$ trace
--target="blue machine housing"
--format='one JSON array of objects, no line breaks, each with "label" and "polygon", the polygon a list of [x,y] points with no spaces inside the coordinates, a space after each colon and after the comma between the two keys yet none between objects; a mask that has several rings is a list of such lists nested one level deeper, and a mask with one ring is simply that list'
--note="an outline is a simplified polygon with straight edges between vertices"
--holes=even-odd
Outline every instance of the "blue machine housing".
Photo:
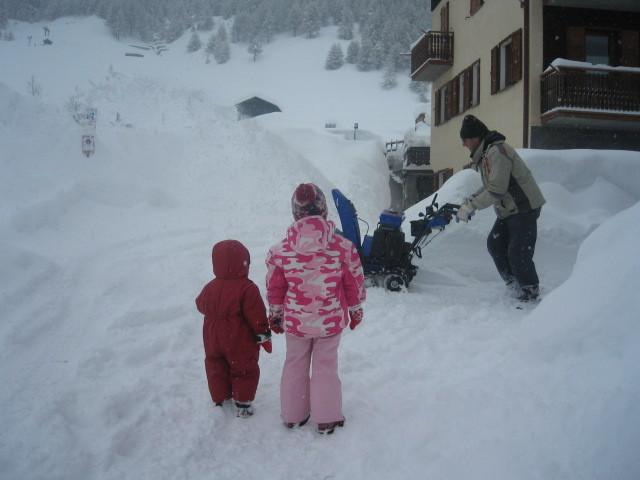
[{"label": "blue machine housing", "polygon": [[398,291],[408,286],[417,271],[417,267],[410,262],[414,254],[421,258],[421,247],[428,236],[434,229],[443,230],[450,222],[460,206],[448,203],[438,210],[435,198],[431,206],[427,207],[425,214],[421,214],[424,218],[411,222],[411,234],[414,238],[413,242],[406,242],[402,224],[405,218],[404,213],[390,210],[385,210],[380,214],[378,226],[372,235],[366,235],[362,239],[356,209],[352,202],[338,189],[333,189],[332,194],[340,219],[342,227],[342,235],[353,242],[361,258],[364,272],[371,284],[378,285],[383,284],[388,290]]}]

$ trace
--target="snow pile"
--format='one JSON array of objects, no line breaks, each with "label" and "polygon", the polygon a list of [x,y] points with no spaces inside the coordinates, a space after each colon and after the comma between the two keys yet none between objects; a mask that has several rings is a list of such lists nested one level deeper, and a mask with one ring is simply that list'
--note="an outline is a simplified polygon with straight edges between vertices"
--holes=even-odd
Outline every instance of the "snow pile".
[{"label": "snow pile", "polygon": [[[55,58],[71,72],[72,81],[56,70],[40,100],[22,95],[24,74],[50,64],[41,49],[0,43],[0,55],[11,55],[16,67],[0,79],[0,179],[0,374],[6,387],[0,390],[0,470],[6,478],[44,479],[203,478],[239,479],[322,478],[489,478],[504,479],[599,478],[638,479],[640,470],[636,451],[640,430],[638,364],[640,360],[637,287],[640,264],[635,248],[640,231],[640,153],[605,151],[521,151],[548,198],[541,217],[536,259],[543,286],[543,301],[532,310],[518,310],[502,285],[485,249],[485,238],[495,217],[489,210],[479,212],[469,224],[451,224],[424,249],[419,272],[407,293],[397,294],[370,288],[362,327],[342,337],[341,368],[347,424],[331,437],[318,437],[311,426],[289,432],[279,420],[279,375],[284,356],[284,338],[275,338],[273,355],[261,357],[262,373],[254,417],[246,422],[210,405],[202,363],[201,321],[192,300],[211,275],[210,248],[219,239],[236,238],[247,244],[252,256],[251,276],[262,288],[265,252],[284,232],[291,219],[289,198],[297,183],[313,180],[326,191],[336,186],[349,196],[372,229],[388,200],[387,171],[381,146],[393,133],[385,119],[369,128],[371,139],[355,141],[318,127],[327,112],[308,101],[309,90],[325,99],[336,87],[310,75],[303,86],[287,82],[302,70],[305,48],[326,48],[334,39],[325,32],[318,41],[278,40],[280,46],[264,56],[269,88],[291,108],[276,116],[238,122],[231,107],[256,76],[253,63],[237,58],[214,74],[174,44],[168,55],[141,63],[124,63],[123,44],[108,39],[93,19],[65,19],[53,24],[66,53]],[[63,107],[77,80],[82,101],[99,108],[97,153],[88,159],[80,155],[80,128]],[[346,70],[340,84],[350,99],[341,104],[338,120],[355,117],[356,105],[395,94],[380,91],[375,77],[361,76],[355,89]],[[438,202],[457,202],[480,186],[478,174],[468,169],[451,177],[438,194]],[[68,57],[83,59],[96,45],[103,49],[100,61],[68,62]],[[295,70],[282,72],[282,53],[301,60]],[[407,220],[415,219],[430,199],[406,211]],[[18,38],[39,25],[14,28]]]}]

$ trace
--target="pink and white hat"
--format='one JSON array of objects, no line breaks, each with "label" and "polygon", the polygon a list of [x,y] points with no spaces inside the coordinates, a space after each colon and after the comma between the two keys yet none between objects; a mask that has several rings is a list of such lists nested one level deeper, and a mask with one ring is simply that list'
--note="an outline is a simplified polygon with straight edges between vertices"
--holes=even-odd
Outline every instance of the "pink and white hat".
[{"label": "pink and white hat", "polygon": [[292,208],[293,216],[296,221],[308,216],[319,215],[326,219],[328,213],[325,195],[319,187],[312,183],[304,183],[299,185],[295,190],[292,197]]}]

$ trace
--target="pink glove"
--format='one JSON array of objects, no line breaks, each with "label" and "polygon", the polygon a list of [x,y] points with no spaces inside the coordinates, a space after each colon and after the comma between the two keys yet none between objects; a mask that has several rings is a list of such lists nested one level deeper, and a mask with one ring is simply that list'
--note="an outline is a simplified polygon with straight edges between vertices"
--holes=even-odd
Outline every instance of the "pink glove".
[{"label": "pink glove", "polygon": [[349,326],[351,330],[353,330],[362,322],[363,318],[363,311],[362,307],[359,306],[349,310],[350,321]]},{"label": "pink glove", "polygon": [[285,333],[282,325],[283,321],[283,310],[282,306],[278,306],[270,305],[269,308],[268,322],[272,332],[278,334]]}]

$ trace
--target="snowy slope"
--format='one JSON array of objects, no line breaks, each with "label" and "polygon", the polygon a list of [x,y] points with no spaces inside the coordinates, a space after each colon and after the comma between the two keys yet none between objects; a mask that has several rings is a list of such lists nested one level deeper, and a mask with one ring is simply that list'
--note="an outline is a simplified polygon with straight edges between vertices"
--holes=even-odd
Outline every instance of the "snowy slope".
[{"label": "snowy slope", "polygon": [[[279,419],[279,375],[284,355],[284,338],[275,338],[273,355],[261,357],[262,373],[254,417],[244,422],[211,406],[202,367],[201,322],[192,301],[210,275],[210,245],[230,236],[244,242],[252,252],[252,278],[262,286],[265,253],[290,224],[289,194],[299,181],[317,181],[326,191],[335,185],[349,195],[369,224],[387,203],[386,166],[379,145],[411,126],[417,105],[410,92],[378,90],[379,77],[343,70],[333,85],[321,65],[307,65],[310,47],[324,53],[335,37],[329,28],[314,42],[283,38],[266,49],[262,65],[270,81],[257,83],[255,66],[238,46],[229,65],[215,66],[184,53],[185,37],[174,44],[168,54],[143,64],[123,56],[127,43],[110,40],[98,19],[62,19],[50,25],[56,48],[27,47],[24,37],[41,26],[22,24],[15,27],[16,43],[0,42],[0,73],[0,319],[0,413],[0,477],[10,479],[201,479],[493,478],[498,479],[598,478],[637,479],[640,473],[635,447],[640,441],[640,381],[636,372],[640,356],[637,237],[640,224],[640,153],[581,151],[566,152],[522,151],[548,199],[541,218],[536,259],[543,285],[543,301],[533,310],[517,311],[499,281],[483,244],[494,214],[482,211],[467,225],[452,224],[426,248],[410,292],[395,294],[370,288],[363,327],[345,334],[340,352],[346,426],[331,437],[318,437],[310,426],[297,431],[284,430]],[[78,84],[81,100],[99,110],[96,154],[87,160],[79,152],[80,129],[63,106]],[[248,91],[282,99],[284,113],[237,123],[232,105]],[[478,186],[477,174],[467,170],[452,177],[439,193],[439,201],[458,201]],[[355,142],[322,127],[330,116],[345,130],[357,119],[369,138]],[[44,79],[42,98],[27,97],[24,84],[31,73]],[[337,84],[344,94],[336,105],[323,100],[335,93]],[[305,68],[284,67],[283,58],[296,60]],[[426,201],[406,213],[413,220]]]}]

